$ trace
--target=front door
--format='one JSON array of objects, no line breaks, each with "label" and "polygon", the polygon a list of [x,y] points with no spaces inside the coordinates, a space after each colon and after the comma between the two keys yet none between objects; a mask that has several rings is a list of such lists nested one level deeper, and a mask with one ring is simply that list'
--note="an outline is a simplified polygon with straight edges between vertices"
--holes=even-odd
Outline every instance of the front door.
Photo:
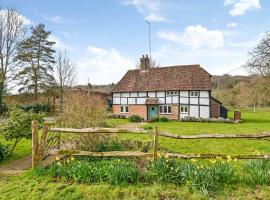
[{"label": "front door", "polygon": [[155,105],[150,105],[152,106],[148,106],[148,119],[149,121],[152,117],[157,116],[157,106]]}]

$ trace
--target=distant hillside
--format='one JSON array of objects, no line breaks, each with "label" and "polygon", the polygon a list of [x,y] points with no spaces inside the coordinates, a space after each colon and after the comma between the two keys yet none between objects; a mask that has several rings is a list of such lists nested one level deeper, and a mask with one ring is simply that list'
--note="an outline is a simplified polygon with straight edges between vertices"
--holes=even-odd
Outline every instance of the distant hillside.
[{"label": "distant hillside", "polygon": [[218,88],[226,89],[230,89],[234,87],[236,85],[241,82],[244,83],[248,83],[255,77],[254,75],[250,76],[243,76],[239,75],[233,76],[226,74],[227,75],[217,76],[219,75],[214,75],[211,80],[212,82],[213,90],[217,89]]}]

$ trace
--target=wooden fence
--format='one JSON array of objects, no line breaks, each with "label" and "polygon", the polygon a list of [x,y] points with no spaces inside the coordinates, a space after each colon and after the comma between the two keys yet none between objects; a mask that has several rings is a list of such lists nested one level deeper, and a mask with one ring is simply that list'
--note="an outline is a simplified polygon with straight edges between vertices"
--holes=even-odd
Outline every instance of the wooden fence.
[{"label": "wooden fence", "polygon": [[[212,134],[190,135],[179,135],[163,132],[158,131],[157,127],[154,127],[154,131],[150,131],[138,128],[129,128],[125,129],[115,128],[99,128],[101,127],[91,128],[78,129],[70,128],[52,128],[45,122],[42,130],[42,134],[39,140],[38,129],[38,125],[37,121],[32,121],[32,167],[34,167],[43,160],[46,156],[51,155],[65,156],[66,155],[83,156],[106,157],[150,157],[152,156],[155,161],[158,156],[158,136],[181,140],[200,139],[259,139],[266,138],[270,137],[270,133],[266,132],[254,134]],[[151,153],[136,151],[121,151],[99,152],[94,152],[77,150],[65,149],[62,148],[61,133],[76,134],[95,134],[99,133],[106,134],[143,134],[152,135],[153,140],[152,143],[152,147],[153,149]],[[181,158],[185,159],[196,158],[206,158],[206,159],[219,157],[226,159],[228,155],[216,154],[192,154],[170,153],[165,153],[164,156],[171,158]],[[240,159],[270,159],[270,155],[236,155],[230,157],[233,159],[235,158]]]}]

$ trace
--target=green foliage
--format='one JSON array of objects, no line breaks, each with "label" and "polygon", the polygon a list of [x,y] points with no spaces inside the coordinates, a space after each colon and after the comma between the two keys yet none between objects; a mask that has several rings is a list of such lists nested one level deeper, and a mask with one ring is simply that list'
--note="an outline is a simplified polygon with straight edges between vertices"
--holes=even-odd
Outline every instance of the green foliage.
[{"label": "green foliage", "polygon": [[243,164],[243,171],[244,181],[248,184],[255,185],[259,185],[270,184],[270,162],[267,160],[250,160]]},{"label": "green foliage", "polygon": [[9,156],[9,149],[8,145],[3,145],[5,144],[0,143],[0,162],[8,158]]},{"label": "green foliage", "polygon": [[62,161],[58,161],[51,165],[48,171],[49,174],[54,177],[57,177],[64,180],[72,180],[76,182],[84,183],[105,182],[113,185],[117,184],[136,183],[138,180],[140,175],[139,171],[136,167],[131,161],[121,160],[120,159],[104,160],[94,162],[90,162],[83,160],[78,161],[71,158],[69,158]]},{"label": "green foliage", "polygon": [[164,116],[156,116],[152,117],[149,121],[150,122],[169,122],[170,120],[170,119]]},{"label": "green foliage", "polygon": [[121,114],[109,114],[108,117],[110,119],[126,119],[126,116]]},{"label": "green foliage", "polygon": [[4,135],[6,140],[10,140],[14,141],[14,144],[10,152],[11,155],[13,151],[19,141],[24,138],[26,139],[30,139],[32,135],[31,128],[31,124],[33,120],[38,120],[40,126],[41,125],[43,124],[43,120],[44,114],[40,113],[41,114],[37,114],[32,112],[26,112],[18,108],[15,107],[9,111],[8,116],[7,122],[4,128]]},{"label": "green foliage", "polygon": [[32,111],[36,113],[46,112],[47,113],[51,112],[51,106],[48,104],[37,104],[39,103],[25,106],[20,106],[18,107],[27,112],[29,111]]},{"label": "green foliage", "polygon": [[209,164],[203,167],[203,164],[199,164],[190,162],[180,162],[173,159],[167,159],[162,157],[155,162],[150,162],[148,165],[148,169],[146,173],[145,177],[148,182],[166,183],[171,183],[179,185],[186,183],[192,190],[198,190],[202,193],[207,196],[216,191],[226,184],[230,183],[236,180],[237,177],[233,168],[227,163],[218,162],[214,164]]},{"label": "green foliage", "polygon": [[108,183],[113,184],[133,183],[135,183],[138,181],[140,173],[136,166],[133,163],[122,160],[118,159],[120,160],[115,160],[109,165],[107,175],[107,179]]},{"label": "green foliage", "polygon": [[47,91],[49,87],[55,84],[55,81],[53,75],[53,65],[55,61],[54,55],[55,51],[52,46],[56,43],[49,40],[50,32],[45,30],[45,24],[39,24],[36,26],[31,28],[31,36],[19,43],[17,50],[18,51],[17,55],[17,59],[22,63],[24,67],[19,73],[19,78],[21,87],[18,91],[30,91],[34,92],[35,96],[35,100],[37,101],[37,95],[39,91]]},{"label": "green foliage", "polygon": [[148,130],[152,130],[153,128],[153,127],[149,125],[145,125],[144,127],[143,125],[143,129]]},{"label": "green foliage", "polygon": [[142,117],[139,115],[135,114],[135,115],[128,116],[130,117],[128,118],[130,122],[142,122],[143,121],[143,117]]},{"label": "green foliage", "polygon": [[200,122],[215,123],[234,123],[234,120],[222,118],[223,117],[217,118],[199,118],[186,116],[186,117],[180,119],[180,121],[185,122]]}]

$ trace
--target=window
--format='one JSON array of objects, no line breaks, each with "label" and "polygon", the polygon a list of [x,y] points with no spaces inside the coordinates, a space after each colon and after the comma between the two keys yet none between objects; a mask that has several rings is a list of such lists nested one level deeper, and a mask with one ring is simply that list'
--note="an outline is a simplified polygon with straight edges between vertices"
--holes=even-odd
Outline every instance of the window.
[{"label": "window", "polygon": [[160,105],[159,108],[159,114],[171,114],[172,112],[171,106],[169,105]]},{"label": "window", "polygon": [[166,94],[166,96],[169,96],[178,95],[178,91],[167,91]]},{"label": "window", "polygon": [[191,91],[190,94],[191,97],[198,97],[199,96],[199,92],[197,91]]},{"label": "window", "polygon": [[129,111],[128,110],[128,106],[121,106],[121,111],[119,112],[124,113],[128,113]]},{"label": "window", "polygon": [[181,113],[188,113],[188,106],[186,105],[182,105],[180,108]]}]

